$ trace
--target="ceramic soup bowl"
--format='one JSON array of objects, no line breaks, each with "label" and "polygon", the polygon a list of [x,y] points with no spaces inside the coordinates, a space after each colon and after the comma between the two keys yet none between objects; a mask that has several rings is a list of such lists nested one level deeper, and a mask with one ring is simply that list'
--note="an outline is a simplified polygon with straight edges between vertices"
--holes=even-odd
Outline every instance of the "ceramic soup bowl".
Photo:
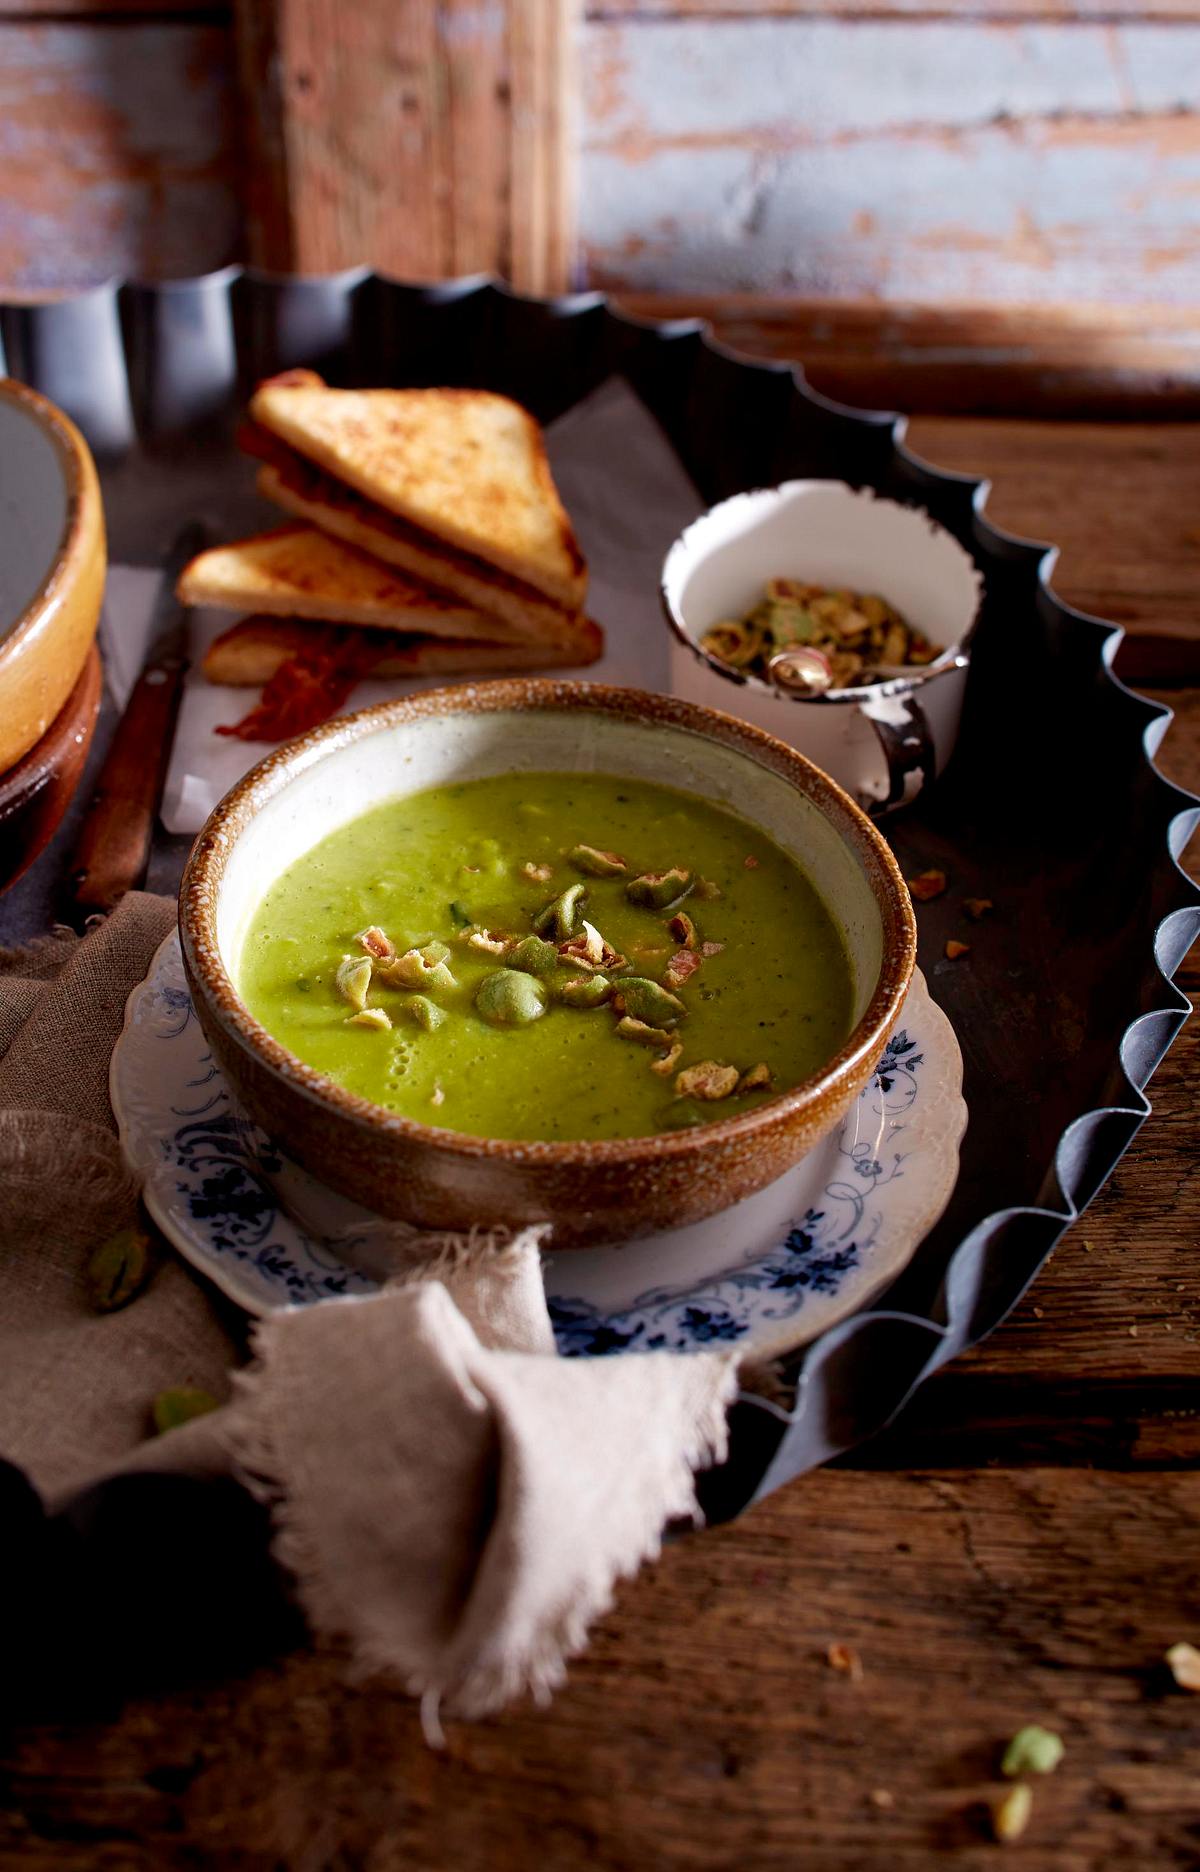
[{"label": "ceramic soup bowl", "polygon": [[[662,603],[672,635],[671,677],[673,692],[705,705],[727,709],[795,746],[824,769],[873,815],[907,804],[941,771],[955,746],[982,583],[971,556],[925,512],[834,481],[809,480],[744,493],[717,504],[684,531],[666,556],[662,577]],[[879,593],[941,650],[932,664],[886,681],[814,695],[790,694],[758,676],[734,670],[702,650],[699,639],[721,620],[742,616],[758,602],[772,577],[787,577],[840,589]]]},{"label": "ceramic soup bowl", "polygon": [[69,419],[43,397],[10,379],[0,378],[0,774],[8,772],[42,740],[80,681],[95,637],[106,574],[106,548],[102,505],[95,468],[86,443]]},{"label": "ceramic soup bowl", "polygon": [[[245,1110],[315,1176],[383,1215],[438,1229],[549,1221],[558,1245],[619,1240],[705,1218],[779,1177],[837,1122],[868,1079],[901,1009],[914,965],[915,926],[906,888],[891,853],[873,825],[825,775],[789,747],[740,722],[676,699],[581,683],[513,680],[419,694],[333,721],[269,755],[219,804],[197,841],[183,882],[180,909],[183,955],[200,1022],[226,1077]],[[842,931],[855,976],[852,1032],[838,1052],[805,1082],[737,1116],[686,1130],[627,1140],[531,1142],[474,1137],[408,1119],[348,1092],[289,1052],[250,1015],[237,990],[240,951],[256,908],[273,880],[324,837],[378,803],[437,785],[521,770],[603,772],[664,783],[729,807],[767,832],[804,867]]]}]

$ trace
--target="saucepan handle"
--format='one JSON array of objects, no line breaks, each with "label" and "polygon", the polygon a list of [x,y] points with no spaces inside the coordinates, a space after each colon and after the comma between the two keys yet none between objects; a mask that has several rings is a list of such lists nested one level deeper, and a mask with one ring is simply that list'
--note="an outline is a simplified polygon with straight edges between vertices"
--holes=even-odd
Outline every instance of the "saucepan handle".
[{"label": "saucepan handle", "polygon": [[872,802],[867,808],[874,817],[911,803],[926,784],[932,784],[936,769],[936,754],[931,727],[916,694],[908,694],[870,698],[861,704],[862,713],[871,724],[882,748],[887,767],[888,791],[885,798]]}]

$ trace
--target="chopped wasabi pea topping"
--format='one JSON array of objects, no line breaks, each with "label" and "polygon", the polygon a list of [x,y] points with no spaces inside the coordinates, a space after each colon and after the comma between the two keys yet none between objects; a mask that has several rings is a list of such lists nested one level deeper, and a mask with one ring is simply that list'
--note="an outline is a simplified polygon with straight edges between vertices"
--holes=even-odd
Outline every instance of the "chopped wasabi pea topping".
[{"label": "chopped wasabi pea topping", "polygon": [[557,998],[566,1006],[580,1011],[599,1007],[609,998],[612,985],[604,974],[595,974],[566,978],[557,988]]},{"label": "chopped wasabi pea topping", "polygon": [[414,989],[455,987],[455,979],[445,960],[451,952],[445,944],[432,942],[419,949],[412,949],[377,968],[378,978],[388,986]]},{"label": "chopped wasabi pea topping", "polygon": [[162,1391],[153,1400],[151,1411],[155,1431],[161,1435],[200,1416],[219,1409],[218,1400],[205,1390],[190,1386],[179,1386]]},{"label": "chopped wasabi pea topping", "polygon": [[533,919],[533,929],[538,936],[548,937],[552,932],[557,941],[564,942],[575,934],[577,921],[582,919],[582,909],[587,897],[586,885],[576,884],[569,887],[556,898],[544,906]]},{"label": "chopped wasabi pea topping", "polygon": [[691,873],[679,866],[660,873],[646,873],[630,881],[624,893],[631,903],[654,909],[664,909],[686,896],[692,885]]},{"label": "chopped wasabi pea topping", "polygon": [[533,934],[522,939],[512,949],[507,959],[507,965],[509,969],[541,977],[551,975],[558,964],[558,952],[554,944]]},{"label": "chopped wasabi pea topping", "polygon": [[1001,1772],[1008,1777],[1015,1777],[1026,1773],[1049,1774],[1058,1766],[1065,1752],[1063,1741],[1059,1735],[1037,1724],[1032,1724],[1024,1727],[1013,1736],[1006,1749],[1001,1764]]},{"label": "chopped wasabi pea topping", "polygon": [[545,1015],[549,995],[545,983],[532,975],[509,969],[501,969],[485,977],[477,989],[474,1003],[478,1013],[492,1025],[515,1026],[530,1024]]},{"label": "chopped wasabi pea topping", "polygon": [[643,1045],[651,1046],[659,1049],[672,1047],[672,1035],[664,1029],[655,1027],[639,1019],[626,1015],[617,1022],[615,1031],[620,1036]]},{"label": "chopped wasabi pea topping", "polygon": [[335,981],[338,993],[356,1009],[362,1010],[365,1006],[372,975],[372,961],[366,956],[344,956],[337,970]]},{"label": "chopped wasabi pea topping", "polygon": [[416,1023],[427,1031],[434,1031],[443,1024],[448,1017],[445,1011],[439,1007],[428,997],[420,994],[414,994],[406,1003],[407,1010]]},{"label": "chopped wasabi pea topping", "polygon": [[570,853],[570,862],[579,870],[590,876],[602,878],[609,878],[625,874],[628,868],[626,861],[619,854],[591,847],[585,844],[577,844]]},{"label": "chopped wasabi pea topping", "polygon": [[390,1030],[392,1025],[390,1017],[383,1009],[376,1007],[366,1007],[349,1016],[347,1024],[383,1031]]},{"label": "chopped wasabi pea topping", "polygon": [[620,1011],[640,1020],[661,1026],[674,1024],[687,1013],[684,1004],[673,994],[649,978],[631,976],[622,978],[617,988],[617,1003]]}]

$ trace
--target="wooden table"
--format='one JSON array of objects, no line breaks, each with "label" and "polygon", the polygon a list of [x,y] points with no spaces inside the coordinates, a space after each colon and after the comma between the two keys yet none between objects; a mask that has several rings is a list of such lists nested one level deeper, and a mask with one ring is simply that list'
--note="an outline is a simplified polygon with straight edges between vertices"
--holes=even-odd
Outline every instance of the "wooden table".
[{"label": "wooden table", "polygon": [[[298,1653],[241,1681],[136,1702],[107,1728],[37,1727],[11,1739],[0,1767],[0,1863],[27,1868],[427,1868],[787,1868],[789,1872],[924,1872],[934,1863],[984,1869],[1006,1851],[1037,1872],[1145,1872],[1200,1865],[1200,1699],[1175,1689],[1161,1661],[1172,1641],[1200,1638],[1200,1385],[1200,1167],[1195,1120],[1200,1028],[1186,1029],[1152,1084],[1154,1117],[1022,1306],[988,1343],[929,1384],[887,1436],[782,1491],[732,1525],[677,1544],[621,1596],[554,1705],[474,1726],[451,1725],[444,1755],[425,1748],[411,1703],[395,1689],[346,1686],[340,1658]],[[1200,791],[1200,686],[1196,667],[1200,610],[1200,429],[1189,425],[1097,426],[921,419],[909,440],[934,462],[995,475],[991,511],[1004,526],[1062,544],[1057,586],[1070,599],[1130,627],[1125,671],[1152,675],[1178,714],[1160,758],[1171,778]],[[1034,1719],[1061,1731],[1068,1751],[1060,1770],[1038,1786],[1028,1834],[1007,1850],[989,1842],[984,1813],[1005,1739]],[[864,1667],[856,1679],[826,1662],[831,1642],[854,1647]],[[1185,989],[1200,980],[1196,959],[1180,975]]]}]

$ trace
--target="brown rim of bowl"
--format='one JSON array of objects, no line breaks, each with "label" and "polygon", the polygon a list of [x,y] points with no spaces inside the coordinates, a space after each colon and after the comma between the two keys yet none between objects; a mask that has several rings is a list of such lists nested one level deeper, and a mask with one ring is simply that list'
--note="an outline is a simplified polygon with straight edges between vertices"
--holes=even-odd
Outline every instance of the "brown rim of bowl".
[{"label": "brown rim of bowl", "polygon": [[50,437],[64,471],[67,499],[64,526],[45,576],[23,612],[0,637],[0,664],[37,622],[68,575],[69,565],[83,533],[84,472],[80,452],[84,442],[69,418],[44,396],[12,378],[0,378],[0,395],[26,407]]},{"label": "brown rim of bowl", "polygon": [[[670,559],[692,530],[706,521],[723,506],[748,495],[780,493],[790,482],[745,489],[709,507],[680,532],[665,555],[659,585],[660,604],[667,624],[677,639],[701,664],[737,687],[744,687],[806,706],[832,706],[861,702],[864,698],[890,697],[912,693],[938,677],[968,665],[970,648],[980,621],[983,602],[982,591],[967,627],[952,644],[945,647],[934,662],[917,670],[912,676],[888,678],[884,681],[806,695],[790,692],[757,676],[735,670],[707,652],[689,632],[669,596],[665,574]],[[854,492],[871,492],[875,498],[923,515],[932,530],[946,533],[953,541],[954,536],[921,506],[892,500],[869,489],[850,489]],[[832,482],[837,486],[851,487],[850,483]]]},{"label": "brown rim of bowl", "polygon": [[[891,850],[873,824],[833,780],[789,745],[725,713],[668,696],[585,682],[512,678],[440,689],[389,701],[328,722],[265,756],[217,805],[195,843],[182,881],[178,906],[184,964],[205,986],[213,1012],[229,1035],[283,1077],[293,1090],[319,1107],[380,1131],[470,1158],[503,1156],[566,1167],[688,1156],[702,1139],[722,1144],[753,1136],[766,1123],[836,1091],[874,1046],[881,1043],[901,1010],[915,964],[916,926],[907,888]],[[890,890],[894,914],[890,928],[885,904],[881,972],[868,1006],[843,1045],[819,1071],[750,1112],[676,1132],[627,1139],[554,1141],[479,1137],[406,1118],[340,1087],[283,1046],[245,1008],[218,948],[214,928],[216,893],[240,825],[259,805],[282,794],[292,777],[317,763],[324,753],[366,737],[379,725],[464,713],[547,712],[580,708],[631,721],[676,727],[731,748],[782,776],[805,782],[799,789],[821,809],[859,857],[869,882]]]}]

